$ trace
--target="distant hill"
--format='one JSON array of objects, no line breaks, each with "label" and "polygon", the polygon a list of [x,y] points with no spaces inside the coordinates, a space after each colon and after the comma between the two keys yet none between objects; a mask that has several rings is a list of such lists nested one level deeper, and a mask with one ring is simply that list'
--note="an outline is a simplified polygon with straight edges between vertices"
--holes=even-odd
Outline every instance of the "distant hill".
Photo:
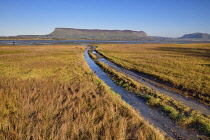
[{"label": "distant hill", "polygon": [[183,36],[179,38],[181,39],[189,39],[202,40],[210,40],[210,34],[204,33],[194,33],[190,34],[186,34]]},{"label": "distant hill", "polygon": [[149,36],[150,38],[159,39],[175,39],[171,37],[167,37],[157,36]]},{"label": "distant hill", "polygon": [[94,40],[137,40],[148,37],[147,36],[147,34],[143,31],[122,30],[109,30],[91,29],[83,29],[65,28],[55,28],[55,30],[51,33],[47,35],[50,38],[56,38],[61,39],[59,38],[66,39],[77,39]]}]

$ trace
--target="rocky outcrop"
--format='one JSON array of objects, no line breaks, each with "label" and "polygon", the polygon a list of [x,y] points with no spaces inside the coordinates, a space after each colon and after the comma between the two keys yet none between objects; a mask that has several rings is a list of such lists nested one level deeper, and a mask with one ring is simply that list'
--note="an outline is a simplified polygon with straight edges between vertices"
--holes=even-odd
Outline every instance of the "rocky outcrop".
[{"label": "rocky outcrop", "polygon": [[51,33],[48,36],[48,37],[53,38],[72,39],[79,39],[96,40],[138,40],[142,38],[146,38],[147,36],[147,34],[143,31],[122,30],[108,30],[90,29],[83,29],[65,28],[55,28],[55,30]]}]

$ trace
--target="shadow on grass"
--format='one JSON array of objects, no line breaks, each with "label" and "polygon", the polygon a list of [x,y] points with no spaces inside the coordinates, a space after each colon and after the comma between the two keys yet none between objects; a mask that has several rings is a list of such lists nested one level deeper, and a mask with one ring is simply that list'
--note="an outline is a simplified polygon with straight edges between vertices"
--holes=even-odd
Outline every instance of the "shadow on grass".
[{"label": "shadow on grass", "polygon": [[[159,47],[154,50],[164,51],[175,52],[183,55],[187,55],[199,57],[205,57],[210,58],[210,49],[196,48],[188,48],[172,47]],[[209,64],[208,65],[209,67]]]}]

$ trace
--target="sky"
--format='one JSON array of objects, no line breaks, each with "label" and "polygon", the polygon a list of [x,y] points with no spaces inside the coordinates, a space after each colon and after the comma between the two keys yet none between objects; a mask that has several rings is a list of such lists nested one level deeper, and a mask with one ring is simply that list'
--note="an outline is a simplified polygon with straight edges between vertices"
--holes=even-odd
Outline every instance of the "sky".
[{"label": "sky", "polygon": [[51,33],[56,28],[68,28],[91,29],[105,29],[145,31],[148,36],[180,37],[185,34],[199,32],[206,33],[210,33],[210,0],[0,0],[0,36],[29,35],[43,35]]}]

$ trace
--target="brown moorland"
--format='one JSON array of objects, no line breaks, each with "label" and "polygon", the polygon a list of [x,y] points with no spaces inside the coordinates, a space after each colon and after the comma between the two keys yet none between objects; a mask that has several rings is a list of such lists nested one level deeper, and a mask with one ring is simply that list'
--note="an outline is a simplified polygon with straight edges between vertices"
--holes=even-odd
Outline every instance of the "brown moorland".
[{"label": "brown moorland", "polygon": [[202,112],[193,109],[185,105],[181,102],[161,93],[161,92],[156,91],[149,87],[140,83],[128,75],[126,75],[122,73],[116,69],[112,69],[114,68],[109,66],[105,63],[99,60],[102,56],[98,55],[94,55],[96,54],[91,52],[95,49],[93,49],[88,52],[91,58],[103,69],[116,84],[122,87],[131,92],[133,92],[146,101],[147,104],[157,109],[163,114],[171,118],[173,122],[175,122],[185,128],[193,129],[194,130],[203,135],[202,139],[207,139],[210,135],[210,116],[205,114],[202,114]]},{"label": "brown moorland", "polygon": [[137,112],[124,102],[101,81],[97,78],[84,61],[83,53],[85,46],[52,46],[0,46],[0,121],[0,139],[140,139],[157,140],[164,139],[162,134],[142,119]]},{"label": "brown moorland", "polygon": [[118,64],[124,68],[140,72],[147,74],[155,78],[160,80],[165,83],[169,84],[174,87],[181,89],[185,91],[185,96],[190,96],[197,100],[209,105],[210,99],[210,44],[134,44],[111,44],[107,45],[99,45],[98,51],[110,60]]}]

